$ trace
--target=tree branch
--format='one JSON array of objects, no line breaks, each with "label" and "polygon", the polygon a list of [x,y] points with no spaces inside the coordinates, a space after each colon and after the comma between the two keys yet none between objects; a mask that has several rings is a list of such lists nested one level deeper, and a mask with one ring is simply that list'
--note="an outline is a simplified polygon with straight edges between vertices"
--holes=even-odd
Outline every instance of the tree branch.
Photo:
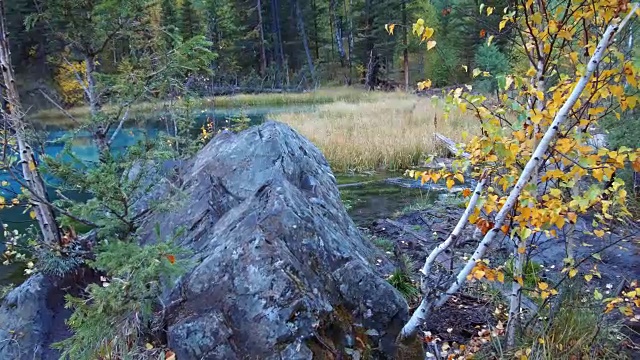
[{"label": "tree branch", "polygon": [[[423,282],[423,291],[424,291],[426,279],[430,276],[431,269],[438,256],[441,254],[453,244],[460,234],[474,210],[475,206],[488,179],[488,172],[485,170],[482,175],[479,182],[476,187],[467,207],[450,236],[430,253],[420,271]],[[400,334],[400,339],[408,339],[416,332],[418,327],[426,318],[432,303],[428,298],[428,294],[424,294],[420,305],[413,313],[411,318],[403,328]]]},{"label": "tree branch", "polygon": [[585,73],[579,80],[566,101],[556,114],[553,121],[531,156],[514,187],[511,191],[505,203],[497,214],[493,228],[488,231],[472,256],[445,293],[441,294],[437,300],[427,302],[424,298],[421,304],[404,327],[399,336],[400,341],[406,340],[414,336],[417,332],[422,319],[426,317],[433,308],[440,307],[448,301],[452,294],[456,293],[465,282],[478,260],[482,259],[486,251],[500,231],[509,213],[516,204],[521,192],[531,179],[553,140],[556,136],[560,125],[565,122],[571,110],[578,100],[603,57],[605,52],[611,43],[615,35],[629,20],[638,8],[639,4],[634,4],[627,15],[620,24],[610,24],[606,30],[587,66]]},{"label": "tree branch", "polygon": [[66,116],[77,124],[82,125],[80,121],[79,121],[72,115],[59,104],[49,96],[41,89],[38,89],[41,94],[52,104],[62,112]]},{"label": "tree branch", "polygon": [[121,130],[123,126],[123,125],[128,118],[130,108],[127,108],[118,125],[107,144],[110,146],[118,134]]}]

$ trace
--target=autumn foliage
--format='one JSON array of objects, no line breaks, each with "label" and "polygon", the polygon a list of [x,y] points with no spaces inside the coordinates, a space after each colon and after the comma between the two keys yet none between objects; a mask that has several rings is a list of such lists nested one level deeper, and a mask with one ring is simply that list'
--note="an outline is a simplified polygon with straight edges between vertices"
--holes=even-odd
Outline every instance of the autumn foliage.
[{"label": "autumn foliage", "polygon": [[[460,280],[506,281],[499,265],[490,262],[485,247],[498,237],[505,236],[513,246],[514,271],[510,317],[507,335],[509,346],[513,346],[513,332],[518,318],[523,287],[522,268],[532,252],[544,239],[559,238],[566,242],[565,264],[555,280],[559,285],[564,277],[573,278],[582,273],[588,283],[598,270],[582,268],[572,249],[581,245],[575,240],[585,233],[596,238],[615,237],[617,228],[632,220],[627,204],[628,193],[623,180],[615,174],[626,168],[640,171],[640,150],[624,147],[610,149],[594,140],[594,131],[599,130],[602,119],[612,117],[622,121],[626,113],[638,106],[639,70],[626,47],[632,32],[625,32],[626,23],[638,13],[638,6],[618,1],[573,2],[565,1],[551,3],[543,0],[523,0],[510,7],[498,9],[482,4],[479,11],[489,17],[500,17],[499,30],[494,33],[486,32],[488,45],[508,28],[515,28],[514,45],[527,55],[529,66],[526,72],[492,76],[479,69],[470,70],[470,78],[495,77],[500,88],[494,96],[476,93],[471,85],[461,86],[445,95],[447,103],[474,117],[482,126],[482,135],[467,138],[452,168],[433,171],[412,171],[407,174],[426,183],[444,181],[448,188],[464,182],[464,173],[478,180],[482,172],[490,174],[483,194],[474,205],[468,220],[480,230],[484,238],[468,265],[444,294],[421,310],[438,305],[460,287]],[[608,311],[623,305],[622,313],[633,317],[637,311],[639,290],[632,288],[620,297],[605,299],[595,289],[594,296],[598,301],[605,301],[602,309]],[[527,293],[549,301],[559,293],[551,281],[539,283]],[[433,33],[419,20],[413,28],[423,40],[429,39]],[[577,228],[579,218],[590,218],[587,228]],[[419,89],[430,87],[428,79],[417,84]],[[462,195],[469,196],[472,191],[466,190]]]}]

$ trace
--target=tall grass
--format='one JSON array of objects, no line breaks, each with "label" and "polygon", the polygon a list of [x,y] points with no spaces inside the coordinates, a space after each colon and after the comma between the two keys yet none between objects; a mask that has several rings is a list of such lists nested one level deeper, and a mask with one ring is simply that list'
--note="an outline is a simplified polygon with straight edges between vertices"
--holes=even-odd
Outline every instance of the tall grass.
[{"label": "tall grass", "polygon": [[438,147],[433,135],[436,131],[457,141],[462,141],[463,133],[475,134],[480,131],[478,122],[469,116],[453,111],[446,120],[442,108],[429,99],[401,93],[384,93],[374,101],[349,103],[345,101],[319,106],[315,112],[297,113],[282,113],[273,115],[272,119],[289,124],[313,142],[324,154],[335,171],[357,170],[402,170],[420,163],[426,155],[435,152]]},{"label": "tall grass", "polygon": [[554,313],[547,309],[543,309],[538,315],[538,326],[533,326],[518,332],[516,340],[516,348],[509,351],[505,350],[504,338],[492,338],[491,346],[485,348],[473,358],[481,360],[507,359],[522,358],[517,354],[527,354],[528,360],[568,360],[581,359],[598,360],[602,359],[613,360],[635,359],[632,349],[627,346],[633,345],[632,335],[636,336],[631,329],[627,328],[621,320],[603,314],[603,306],[599,301],[595,301],[584,285],[578,283],[564,287],[559,298],[554,300],[561,301],[558,307],[559,311]]},{"label": "tall grass", "polygon": [[323,88],[313,91],[298,93],[276,93],[254,94],[244,94],[228,96],[220,96],[203,100],[202,105],[212,104],[216,108],[234,108],[250,106],[266,106],[307,105],[332,103],[337,101],[352,102],[360,102],[373,101],[382,97],[382,93],[368,92],[358,88],[350,87],[332,87],[330,88]]}]

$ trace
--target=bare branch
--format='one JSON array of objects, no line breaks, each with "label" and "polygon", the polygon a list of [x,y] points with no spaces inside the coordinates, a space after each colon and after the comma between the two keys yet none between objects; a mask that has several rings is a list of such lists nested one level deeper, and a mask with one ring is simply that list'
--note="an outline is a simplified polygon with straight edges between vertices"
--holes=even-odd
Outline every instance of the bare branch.
[{"label": "bare branch", "polygon": [[[475,206],[488,179],[488,172],[485,171],[477,185],[466,209],[456,226],[448,238],[431,252],[427,258],[421,270],[423,281],[423,289],[426,280],[430,275],[431,269],[438,256],[451,246],[459,236],[461,232],[475,208]],[[403,328],[401,332],[400,337],[405,339],[411,336],[425,319],[428,314],[431,303],[426,293],[423,298],[419,307],[414,312],[411,318]]]},{"label": "bare branch", "polygon": [[127,108],[118,125],[111,137],[109,141],[108,140],[108,145],[111,145],[114,140],[118,134],[121,130],[124,124],[128,118],[130,108]]},{"label": "bare branch", "polygon": [[52,104],[62,112],[64,112],[62,113],[77,124],[81,126],[81,122],[79,121],[72,115],[59,104],[48,95],[42,89],[38,89],[41,94]]}]

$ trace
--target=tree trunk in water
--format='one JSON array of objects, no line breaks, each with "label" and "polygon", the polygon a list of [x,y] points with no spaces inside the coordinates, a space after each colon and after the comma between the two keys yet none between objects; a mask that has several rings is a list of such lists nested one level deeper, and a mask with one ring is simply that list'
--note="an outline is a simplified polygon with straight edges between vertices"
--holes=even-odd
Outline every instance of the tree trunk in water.
[{"label": "tree trunk in water", "polygon": [[5,115],[9,124],[14,132],[18,148],[22,173],[30,194],[29,199],[34,208],[35,214],[45,243],[52,246],[60,244],[61,239],[58,225],[56,221],[53,209],[50,205],[44,182],[38,171],[35,158],[26,138],[26,126],[16,83],[11,62],[10,48],[6,32],[4,0],[0,0],[0,64],[6,89],[8,106],[9,110]]},{"label": "tree trunk in water", "polygon": [[402,10],[403,32],[403,56],[405,91],[409,92],[409,67],[408,48],[407,19],[406,0],[402,0]]},{"label": "tree trunk in water", "polygon": [[298,29],[302,38],[303,43],[310,73],[313,80],[314,86],[316,85],[316,79],[315,70],[312,58],[304,25],[304,19],[303,19],[298,0],[294,0],[294,3],[297,20]]},{"label": "tree trunk in water", "polygon": [[260,73],[263,77],[266,73],[267,64],[265,46],[264,30],[262,13],[262,9],[261,0],[257,0],[258,20],[259,24],[258,22],[260,41]]}]

